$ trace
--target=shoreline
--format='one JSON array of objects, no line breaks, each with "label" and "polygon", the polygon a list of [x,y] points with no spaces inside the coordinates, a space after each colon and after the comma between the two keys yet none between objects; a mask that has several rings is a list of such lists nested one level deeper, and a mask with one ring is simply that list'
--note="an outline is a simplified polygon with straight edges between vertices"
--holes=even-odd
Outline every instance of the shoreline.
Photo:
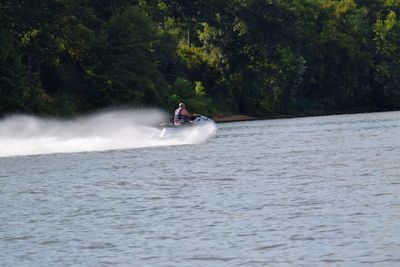
[{"label": "shoreline", "polygon": [[319,114],[310,114],[288,115],[277,115],[279,114],[260,117],[239,114],[229,115],[223,115],[212,117],[213,120],[217,123],[223,123],[236,122],[245,121],[262,120],[285,119],[297,118],[314,117],[328,116],[341,115],[345,115],[370,113],[389,112],[394,112],[398,110],[372,110],[370,111],[348,111],[338,112]]}]

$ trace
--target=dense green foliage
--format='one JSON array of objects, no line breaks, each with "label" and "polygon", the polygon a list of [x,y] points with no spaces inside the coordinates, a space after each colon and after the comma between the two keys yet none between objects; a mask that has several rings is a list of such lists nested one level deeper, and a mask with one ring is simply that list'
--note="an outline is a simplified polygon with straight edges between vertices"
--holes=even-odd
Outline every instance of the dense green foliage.
[{"label": "dense green foliage", "polygon": [[152,106],[173,110],[179,101],[184,101],[191,111],[210,115],[218,113],[238,113],[263,116],[271,114],[321,114],[346,111],[392,110],[400,108],[400,5],[398,0],[198,0],[191,1],[153,0],[1,0],[0,9],[0,114],[19,112],[68,116],[111,106]]}]

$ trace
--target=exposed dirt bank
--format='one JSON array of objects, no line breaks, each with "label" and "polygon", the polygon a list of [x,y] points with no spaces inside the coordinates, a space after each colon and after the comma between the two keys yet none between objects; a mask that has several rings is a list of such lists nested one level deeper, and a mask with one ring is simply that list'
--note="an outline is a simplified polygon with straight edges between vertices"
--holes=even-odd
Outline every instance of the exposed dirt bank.
[{"label": "exposed dirt bank", "polygon": [[255,117],[244,115],[228,115],[226,116],[219,116],[213,117],[213,120],[218,123],[225,122],[232,122],[241,121],[256,120],[261,118]]},{"label": "exposed dirt bank", "polygon": [[349,111],[338,112],[326,113],[305,114],[299,115],[271,115],[263,117],[258,117],[236,114],[238,115],[226,115],[216,116],[212,118],[215,122],[219,123],[240,121],[259,120],[278,119],[293,118],[309,117],[326,116],[334,115],[355,114],[363,113],[380,112],[386,112],[395,111],[393,110],[351,110]]}]

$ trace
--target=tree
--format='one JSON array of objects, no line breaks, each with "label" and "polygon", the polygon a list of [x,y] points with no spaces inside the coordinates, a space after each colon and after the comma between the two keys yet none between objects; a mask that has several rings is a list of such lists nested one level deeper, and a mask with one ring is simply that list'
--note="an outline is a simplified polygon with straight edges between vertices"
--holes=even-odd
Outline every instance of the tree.
[{"label": "tree", "polygon": [[335,110],[347,110],[358,106],[371,106],[372,76],[372,61],[369,52],[369,29],[366,9],[360,8],[351,0],[341,1],[322,0],[317,3],[308,3],[314,6],[314,10],[303,14],[313,14],[312,24],[309,17],[305,17],[301,13],[300,28],[305,30],[301,48],[303,52],[307,68],[304,77],[300,95],[312,101],[311,109],[318,109],[322,112],[331,112]]},{"label": "tree", "polygon": [[11,34],[3,29],[0,29],[0,106],[0,114],[12,112],[40,112],[41,98],[44,97],[42,92],[36,87],[36,84],[28,81],[29,75],[21,60],[21,56],[15,46],[15,41]]},{"label": "tree", "polygon": [[162,78],[157,69],[156,61],[154,57],[154,44],[157,40],[157,33],[150,19],[137,7],[130,6],[113,15],[107,25],[103,28],[100,36],[96,44],[92,50],[91,62],[92,66],[91,73],[96,82],[95,86],[102,89],[106,103],[115,104],[140,104],[144,100],[153,103],[157,101],[156,85]]},{"label": "tree", "polygon": [[395,11],[391,10],[386,17],[387,18],[377,20],[373,28],[374,32],[374,39],[378,53],[375,58],[376,62],[376,80],[380,86],[376,90],[376,98],[380,107],[384,107],[392,109],[400,107],[400,90],[399,86],[400,82],[400,48],[398,42],[400,38],[400,22]]}]

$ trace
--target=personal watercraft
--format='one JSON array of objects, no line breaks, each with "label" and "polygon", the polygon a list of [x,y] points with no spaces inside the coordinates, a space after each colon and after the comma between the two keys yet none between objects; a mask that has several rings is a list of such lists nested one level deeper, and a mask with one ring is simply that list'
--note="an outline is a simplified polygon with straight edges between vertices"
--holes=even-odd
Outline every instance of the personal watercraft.
[{"label": "personal watercraft", "polygon": [[189,120],[181,125],[175,125],[172,123],[165,123],[160,126],[164,126],[159,136],[160,139],[164,139],[177,138],[185,137],[190,131],[191,130],[195,128],[201,130],[201,127],[206,126],[210,126],[215,127],[215,122],[211,119],[205,116],[197,114],[189,118]]}]

